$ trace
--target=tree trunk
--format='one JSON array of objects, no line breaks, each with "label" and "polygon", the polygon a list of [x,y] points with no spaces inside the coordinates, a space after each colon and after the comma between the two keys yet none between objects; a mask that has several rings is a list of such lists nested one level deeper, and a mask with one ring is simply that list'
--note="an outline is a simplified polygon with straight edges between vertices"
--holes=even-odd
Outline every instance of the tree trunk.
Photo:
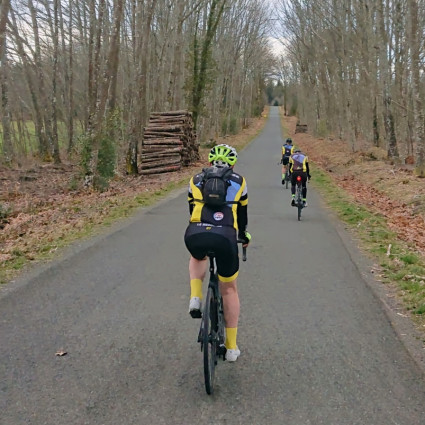
[{"label": "tree trunk", "polygon": [[[194,126],[196,131],[198,116],[200,115],[202,102],[205,88],[206,88],[207,70],[210,58],[211,46],[214,37],[226,3],[226,0],[212,0],[209,10],[207,22],[207,28],[205,37],[203,41],[200,59],[200,63],[195,62],[194,69],[194,87],[192,97],[192,102]],[[194,52],[196,56],[197,46],[197,39],[195,38]]]},{"label": "tree trunk", "polygon": [[[68,89],[68,120],[67,124],[68,132],[68,153],[71,153],[74,145],[74,97],[73,85],[74,81],[73,68],[73,37],[72,33],[73,11],[73,5],[72,0],[69,0],[69,18],[70,22],[69,41],[69,55],[68,70],[69,74]],[[65,54],[65,48],[64,50],[64,56]],[[64,59],[64,60],[66,64],[66,59]]]},{"label": "tree trunk", "polygon": [[390,90],[390,71],[392,63],[388,56],[387,52],[389,47],[388,44],[388,37],[385,18],[384,9],[385,6],[383,1],[381,1],[378,8],[379,18],[379,30],[380,36],[379,55],[380,71],[379,75],[381,82],[381,88],[383,96],[383,119],[387,144],[387,151],[390,158],[398,157],[398,153],[394,122],[394,118],[392,110],[392,100]]},{"label": "tree trunk", "polygon": [[[134,109],[129,137],[129,143],[126,160],[126,169],[128,174],[138,174],[138,160],[139,142],[143,137],[142,130],[147,120],[147,100],[148,96],[147,89],[148,56],[149,50],[149,41],[151,28],[151,24],[157,0],[151,0],[150,6],[148,10],[148,14],[144,20],[144,29],[138,30],[139,37],[136,56],[140,60],[136,80],[136,86],[138,89],[137,103]],[[138,13],[142,18],[142,9]],[[141,29],[142,21],[138,23]]]},{"label": "tree trunk", "polygon": [[58,5],[59,0],[54,0],[54,24],[53,43],[54,47],[53,56],[53,69],[52,92],[52,154],[55,165],[61,163],[60,155],[59,150],[58,135],[57,120],[57,91],[58,65],[59,43],[58,35],[59,33]]},{"label": "tree trunk", "polygon": [[6,50],[6,31],[8,15],[10,7],[10,0],[2,0],[0,4],[0,58],[3,58],[3,51]]},{"label": "tree trunk", "polygon": [[2,123],[2,132],[3,140],[2,149],[4,157],[6,163],[11,163],[14,157],[13,147],[11,137],[11,117],[9,105],[8,92],[8,72],[7,49],[6,37],[4,36],[0,51],[1,54],[0,59],[1,64],[0,67],[0,80],[2,97],[1,101]]},{"label": "tree trunk", "polygon": [[425,143],[423,107],[420,92],[421,94],[420,59],[420,43],[418,37],[418,0],[409,0],[411,32],[411,69],[413,88],[413,92],[414,100],[413,104],[414,112],[414,138],[416,146],[416,162],[414,172],[418,177],[425,177]]}]

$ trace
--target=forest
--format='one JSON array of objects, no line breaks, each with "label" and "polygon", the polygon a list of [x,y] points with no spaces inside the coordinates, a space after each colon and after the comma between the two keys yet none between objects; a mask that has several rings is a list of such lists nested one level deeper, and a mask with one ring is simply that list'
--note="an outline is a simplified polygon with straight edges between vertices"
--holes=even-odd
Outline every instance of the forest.
[{"label": "forest", "polygon": [[[265,103],[283,104],[287,115],[297,116],[316,135],[324,137],[331,135],[348,142],[354,152],[370,145],[384,149],[392,161],[414,163],[416,175],[424,176],[424,38],[425,6],[422,0],[319,0],[295,1],[279,0],[265,2],[257,0],[2,0],[0,12],[1,162],[4,166],[18,164],[28,157],[58,164],[65,160],[76,162],[92,184],[107,182],[120,167],[128,174],[139,174],[144,130],[152,112],[190,111],[194,133],[199,143],[227,134],[236,134],[261,112]],[[278,55],[271,47],[272,37],[283,46]]]},{"label": "forest", "polygon": [[107,179],[124,163],[127,174],[137,174],[144,128],[152,112],[189,110],[193,120],[193,128],[199,140],[214,138],[216,134],[234,134],[253,117],[260,114],[264,106],[263,89],[265,78],[272,65],[272,58],[267,39],[269,12],[262,2],[255,0],[228,1],[224,0],[124,0],[16,1],[2,0],[0,30],[2,117],[1,160],[4,165],[22,162],[23,158],[35,157],[42,161],[60,164],[64,159],[78,161],[84,175],[92,176],[94,183]]},{"label": "forest", "polygon": [[278,12],[282,37],[287,48],[287,55],[280,60],[280,68],[288,110],[307,122],[317,135],[325,136],[331,134],[348,142],[353,151],[361,150],[364,145],[380,147],[385,150],[389,159],[397,163],[414,162],[416,175],[424,177],[424,53],[425,3],[419,0],[395,1],[368,0],[340,1],[295,1],[279,1]]}]

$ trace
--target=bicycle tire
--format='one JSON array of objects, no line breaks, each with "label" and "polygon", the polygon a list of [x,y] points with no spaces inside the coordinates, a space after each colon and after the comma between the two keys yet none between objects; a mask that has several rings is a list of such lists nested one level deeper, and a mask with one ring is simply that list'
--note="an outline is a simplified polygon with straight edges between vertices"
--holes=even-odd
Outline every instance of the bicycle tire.
[{"label": "bicycle tire", "polygon": [[217,341],[216,337],[217,319],[217,303],[216,303],[213,289],[209,286],[207,293],[203,315],[203,323],[202,336],[204,372],[205,386],[206,391],[210,396],[213,392],[214,384],[215,366],[217,362],[216,358],[217,352]]},{"label": "bicycle tire", "polygon": [[286,186],[286,189],[288,189],[289,185],[289,174],[290,173],[286,172],[285,182]]},{"label": "bicycle tire", "polygon": [[303,208],[302,203],[302,194],[301,196],[302,189],[298,183],[297,188],[297,205],[298,221],[302,220],[301,219],[301,212]]}]

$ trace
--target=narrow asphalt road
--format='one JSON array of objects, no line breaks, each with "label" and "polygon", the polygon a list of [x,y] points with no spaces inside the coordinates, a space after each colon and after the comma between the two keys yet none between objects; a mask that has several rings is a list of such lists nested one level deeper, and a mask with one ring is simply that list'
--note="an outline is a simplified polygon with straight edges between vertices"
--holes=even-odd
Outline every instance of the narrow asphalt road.
[{"label": "narrow asphalt road", "polygon": [[[199,321],[191,319],[187,313],[189,289],[187,264],[189,258],[183,243],[183,234],[189,217],[185,192],[181,191],[153,208],[143,212],[106,235],[71,249],[64,259],[18,282],[7,285],[0,290],[0,425],[71,425],[162,425],[235,424],[338,425],[423,425],[425,421],[425,380],[421,370],[411,358],[395,333],[380,303],[366,284],[318,195],[311,189],[302,221],[298,223],[295,209],[290,207],[290,193],[280,185],[280,148],[282,139],[277,108],[272,108],[269,120],[260,136],[242,152],[236,169],[247,178],[249,197],[249,229],[253,236],[246,263],[242,263],[239,284],[242,307],[238,341],[242,354],[236,364],[220,363],[217,372],[216,393],[209,397],[204,390],[201,352],[196,341]],[[60,357],[54,354],[60,349],[68,354]]]}]

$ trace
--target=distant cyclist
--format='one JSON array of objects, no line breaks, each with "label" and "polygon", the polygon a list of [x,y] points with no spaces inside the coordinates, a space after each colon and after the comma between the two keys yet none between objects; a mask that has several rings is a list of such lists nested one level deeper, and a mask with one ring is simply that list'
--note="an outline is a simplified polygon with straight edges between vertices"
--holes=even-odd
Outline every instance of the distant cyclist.
[{"label": "distant cyclist", "polygon": [[189,312],[193,318],[201,318],[202,285],[207,269],[207,253],[211,250],[215,252],[220,291],[222,295],[226,330],[226,361],[236,361],[241,352],[236,344],[238,320],[240,311],[240,306],[237,287],[237,278],[239,271],[239,259],[237,242],[238,238],[244,241],[244,246],[248,245],[251,237],[247,231],[247,209],[248,199],[246,179],[232,170],[237,160],[237,151],[229,145],[221,144],[212,148],[208,158],[212,169],[224,175],[227,187],[224,205],[211,205],[207,202],[208,194],[206,188],[209,187],[206,177],[210,175],[211,168],[205,169],[190,179],[188,197],[190,215],[190,222],[185,233],[185,244],[191,255],[189,267],[191,293],[190,297]]},{"label": "distant cyclist", "polygon": [[291,138],[287,138],[284,145],[282,147],[282,157],[281,161],[282,167],[282,185],[285,184],[286,167],[288,166],[290,156],[292,155],[294,151],[294,147],[292,143],[293,143]]},{"label": "distant cyclist", "polygon": [[302,182],[302,186],[303,206],[306,207],[307,205],[306,197],[307,195],[307,179],[310,180],[311,178],[309,167],[308,157],[299,149],[295,149],[289,161],[289,167],[291,174],[291,190],[292,198],[291,205],[295,207],[295,189],[297,176],[301,176]]}]

